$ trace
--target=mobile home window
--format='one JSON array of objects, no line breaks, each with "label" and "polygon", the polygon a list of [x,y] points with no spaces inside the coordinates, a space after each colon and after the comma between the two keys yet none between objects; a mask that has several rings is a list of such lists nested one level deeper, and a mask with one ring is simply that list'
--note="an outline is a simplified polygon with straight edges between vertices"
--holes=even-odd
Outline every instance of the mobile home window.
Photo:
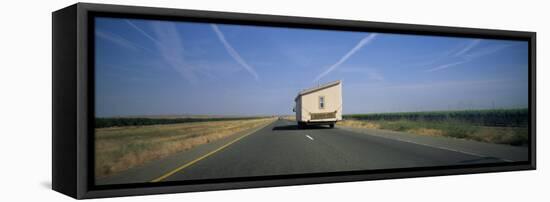
[{"label": "mobile home window", "polygon": [[325,101],[324,96],[320,96],[319,99],[319,107],[320,109],[324,109],[325,105]]}]

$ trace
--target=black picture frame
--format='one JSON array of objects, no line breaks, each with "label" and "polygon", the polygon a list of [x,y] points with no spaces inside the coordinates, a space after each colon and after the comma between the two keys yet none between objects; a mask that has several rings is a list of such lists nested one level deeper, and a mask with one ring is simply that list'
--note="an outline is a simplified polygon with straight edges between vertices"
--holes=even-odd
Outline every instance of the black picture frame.
[{"label": "black picture frame", "polygon": [[[343,20],[220,12],[160,8],[82,3],[78,3],[54,12],[52,16],[52,86],[53,90],[52,101],[53,116],[52,129],[52,189],[77,199],[120,196],[156,194],[245,188],[341,182],[433,176],[528,170],[536,170],[536,32],[530,32],[419,25]],[[197,180],[189,181],[95,186],[93,182],[94,100],[94,55],[93,19],[98,16],[202,22],[210,22],[236,24],[340,30],[406,34],[519,40],[528,41],[529,48],[529,160],[524,162],[491,163],[493,164],[390,169],[369,171],[360,171],[314,174],[305,174],[281,176],[250,177],[230,179]]]}]

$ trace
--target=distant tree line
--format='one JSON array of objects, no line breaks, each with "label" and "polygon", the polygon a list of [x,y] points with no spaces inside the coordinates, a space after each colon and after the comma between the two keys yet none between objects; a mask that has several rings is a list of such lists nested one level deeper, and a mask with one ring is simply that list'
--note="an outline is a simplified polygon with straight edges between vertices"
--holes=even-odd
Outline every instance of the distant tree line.
[{"label": "distant tree line", "polygon": [[194,122],[215,121],[239,120],[254,119],[259,117],[234,117],[229,118],[95,118],[95,128],[102,128],[120,126],[139,126],[148,125],[169,124],[173,124]]}]

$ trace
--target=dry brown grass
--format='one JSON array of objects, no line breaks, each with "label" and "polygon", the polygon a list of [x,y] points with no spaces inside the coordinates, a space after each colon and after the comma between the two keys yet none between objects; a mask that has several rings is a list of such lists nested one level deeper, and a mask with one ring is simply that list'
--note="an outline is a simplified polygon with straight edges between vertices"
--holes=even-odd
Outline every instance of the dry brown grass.
[{"label": "dry brown grass", "polygon": [[413,128],[415,129],[410,129],[405,132],[416,134],[422,135],[435,136],[442,136],[445,134],[444,131],[438,129],[424,128]]},{"label": "dry brown grass", "polygon": [[111,175],[145,163],[153,160],[162,158],[181,151],[187,150],[196,146],[226,137],[248,129],[259,127],[272,122],[274,118],[265,118],[263,119],[235,120],[229,121],[211,121],[161,125],[137,126],[104,128],[96,129],[95,138],[95,177],[101,177]]},{"label": "dry brown grass", "polygon": [[359,128],[379,129],[381,128],[379,124],[371,122],[354,120],[344,120],[337,122],[337,125],[352,127]]},{"label": "dry brown grass", "polygon": [[[338,125],[357,128],[380,129],[382,129],[382,126],[378,123],[371,122],[367,121],[351,120],[344,120],[336,123]],[[406,130],[406,132],[410,133],[423,135],[438,136],[444,135],[444,133],[442,130],[427,128],[414,128]]]},{"label": "dry brown grass", "polygon": [[472,135],[475,140],[486,142],[491,142],[504,144],[521,145],[519,143],[527,141],[528,128],[524,128],[489,127],[481,127],[478,131]]}]

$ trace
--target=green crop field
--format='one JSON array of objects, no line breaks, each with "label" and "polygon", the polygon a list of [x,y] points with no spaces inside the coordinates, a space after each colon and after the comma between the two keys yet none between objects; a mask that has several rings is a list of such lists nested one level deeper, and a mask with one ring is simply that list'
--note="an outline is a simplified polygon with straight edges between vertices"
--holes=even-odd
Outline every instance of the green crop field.
[{"label": "green crop field", "polygon": [[343,119],[364,120],[375,121],[379,120],[392,121],[402,120],[417,121],[439,122],[444,121],[452,121],[463,122],[483,126],[515,127],[527,127],[528,123],[528,115],[529,117],[528,109],[524,108],[525,109],[501,109],[479,110],[446,111],[418,112],[387,113],[363,114],[358,114],[344,115]]},{"label": "green crop field", "polygon": [[474,110],[452,111],[416,112],[390,113],[362,114],[343,115],[344,120],[338,124],[344,126],[388,130],[412,133],[423,135],[433,135],[467,139],[491,143],[506,144],[519,146],[528,144],[528,127],[529,113],[528,109],[493,109],[489,110]]}]

